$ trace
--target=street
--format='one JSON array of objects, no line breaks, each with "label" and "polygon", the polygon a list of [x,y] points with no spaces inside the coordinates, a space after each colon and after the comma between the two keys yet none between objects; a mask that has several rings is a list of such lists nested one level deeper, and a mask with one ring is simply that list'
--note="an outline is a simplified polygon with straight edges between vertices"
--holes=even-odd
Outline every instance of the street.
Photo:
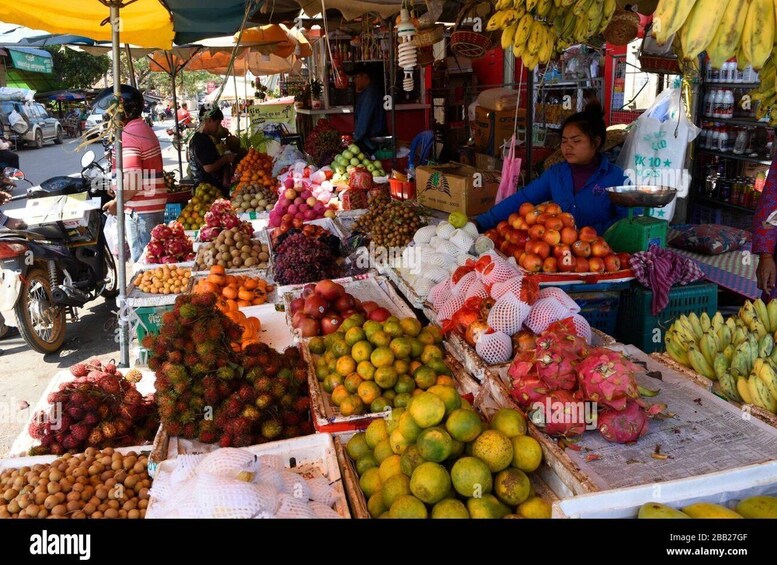
[{"label": "street", "polygon": [[[116,337],[116,307],[113,301],[107,302],[101,298],[79,310],[80,322],[67,325],[66,339],[62,349],[57,353],[44,356],[30,349],[16,332],[0,341],[0,440],[0,458],[5,457],[12,443],[24,427],[32,409],[38,401],[50,380],[58,371],[66,370],[75,363],[98,355],[102,360],[119,359],[119,349]],[[42,149],[21,148],[18,152],[21,169],[34,184],[55,176],[79,173],[81,156],[88,150],[93,150],[99,159],[103,154],[102,144],[95,142],[79,148],[80,140],[67,139],[63,145],[46,144]],[[165,130],[173,125],[172,121],[154,123],[154,129],[160,139],[163,152],[165,170],[178,170],[177,152],[172,148]]]}]

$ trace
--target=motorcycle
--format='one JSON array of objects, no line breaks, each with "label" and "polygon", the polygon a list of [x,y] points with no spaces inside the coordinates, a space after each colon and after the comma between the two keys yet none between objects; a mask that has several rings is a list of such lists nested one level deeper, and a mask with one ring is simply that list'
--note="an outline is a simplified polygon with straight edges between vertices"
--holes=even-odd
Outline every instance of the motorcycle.
[{"label": "motorcycle", "polygon": [[[61,221],[43,221],[19,230],[0,230],[0,312],[14,311],[17,327],[23,339],[34,350],[44,354],[56,352],[64,342],[67,321],[78,322],[78,309],[101,296],[107,299],[115,298],[119,294],[116,264],[107,244],[103,229],[106,217],[100,207],[84,211],[86,221],[76,234]],[[82,175],[71,177],[55,177],[12,197],[11,201],[84,193],[105,198],[101,193],[108,186],[94,181],[93,171],[99,169],[93,152],[89,151],[82,159]],[[21,181],[30,182],[19,169],[5,168],[3,172],[1,184],[13,188]],[[56,204],[42,215],[55,214],[60,206]]]}]

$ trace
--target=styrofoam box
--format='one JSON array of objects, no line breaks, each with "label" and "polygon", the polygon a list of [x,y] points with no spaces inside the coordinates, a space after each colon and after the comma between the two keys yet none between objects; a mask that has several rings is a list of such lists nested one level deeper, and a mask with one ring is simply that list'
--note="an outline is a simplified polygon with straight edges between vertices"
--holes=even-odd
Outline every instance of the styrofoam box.
[{"label": "styrofoam box", "polygon": [[[242,448],[258,456],[265,455],[278,455],[284,457],[284,463],[287,468],[295,468],[303,475],[306,468],[312,467],[317,469],[329,480],[330,484],[337,492],[337,501],[334,509],[344,518],[351,518],[343,486],[341,474],[332,437],[330,434],[315,434],[302,437]],[[156,481],[165,473],[169,474],[175,466],[175,459],[171,458],[161,463],[156,470]],[[147,518],[154,518],[154,497],[152,488],[152,494],[147,510]],[[209,445],[207,452],[215,451],[218,447]],[[187,454],[196,454],[195,450]]]},{"label": "styrofoam box", "polygon": [[777,496],[777,460],[766,463],[668,482],[582,495],[558,501],[553,504],[553,518],[636,518],[640,507],[647,502],[658,502],[678,509],[697,502],[706,502],[720,504],[733,509],[737,502],[750,496],[765,495]]},{"label": "styrofoam box", "polygon": [[274,349],[283,352],[285,349],[294,345],[294,337],[288,324],[285,312],[277,310],[275,304],[268,303],[263,305],[247,307],[239,309],[248,317],[258,318],[261,323],[261,327],[259,340]]},{"label": "styrofoam box", "polygon": [[[51,393],[57,391],[62,384],[76,379],[68,370],[63,370],[56,373],[50,381],[43,393],[34,406],[30,408],[30,415],[20,434],[13,443],[6,457],[18,458],[19,459],[23,458],[35,444],[36,445],[40,442],[30,436],[28,431],[30,424],[35,416],[38,412],[48,410],[50,406],[47,399]],[[143,396],[155,392],[155,373],[146,369],[140,369],[142,376],[141,380],[135,385],[137,389]],[[122,374],[126,374],[129,369],[118,369]],[[144,448],[151,448],[149,445]]]}]

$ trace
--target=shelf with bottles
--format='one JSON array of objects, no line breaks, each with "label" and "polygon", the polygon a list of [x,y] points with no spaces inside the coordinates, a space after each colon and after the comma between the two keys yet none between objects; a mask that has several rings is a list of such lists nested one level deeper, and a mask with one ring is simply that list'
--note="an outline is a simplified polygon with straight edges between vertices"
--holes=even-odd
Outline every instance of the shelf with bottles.
[{"label": "shelf with bottles", "polygon": [[766,173],[762,170],[753,175],[748,175],[748,168],[725,161],[725,157],[716,162],[708,163],[704,171],[704,184],[696,183],[696,197],[699,202],[712,203],[745,212],[753,213],[759,201],[766,182]]},{"label": "shelf with bottles", "polygon": [[708,56],[705,60],[704,77],[703,85],[705,88],[720,87],[751,89],[758,87],[760,83],[759,78],[759,73],[749,65],[743,69],[739,69],[736,58],[730,59],[723,64],[720,69],[714,69],[710,63]]},{"label": "shelf with bottles", "polygon": [[768,166],[771,164],[771,161],[745,155],[740,155],[701,148],[699,151],[703,154],[728,159],[752,163],[755,163]]}]

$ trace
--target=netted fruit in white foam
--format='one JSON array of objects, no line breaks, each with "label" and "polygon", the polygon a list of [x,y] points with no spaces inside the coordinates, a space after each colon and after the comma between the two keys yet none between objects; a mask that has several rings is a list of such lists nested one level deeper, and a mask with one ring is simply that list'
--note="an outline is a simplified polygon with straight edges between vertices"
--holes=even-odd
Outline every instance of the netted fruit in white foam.
[{"label": "netted fruit in white foam", "polygon": [[421,275],[437,283],[449,277],[449,272],[446,270],[439,267],[427,266],[422,269]]},{"label": "netted fruit in white foam", "polygon": [[477,228],[473,222],[469,222],[461,229],[466,232],[470,235],[475,239],[480,235]]},{"label": "netted fruit in white foam", "polygon": [[425,226],[418,229],[414,235],[413,240],[418,244],[429,243],[432,237],[436,236],[436,226]]},{"label": "netted fruit in white foam", "polygon": [[511,337],[502,332],[496,331],[492,333],[482,333],[478,339],[475,348],[478,355],[489,365],[493,365],[505,363],[511,360],[513,348]]},{"label": "netted fruit in white foam", "polygon": [[456,261],[457,266],[464,266],[467,262],[468,261],[476,261],[476,258],[474,256],[467,254],[461,254],[457,256]]},{"label": "netted fruit in white foam", "polygon": [[572,318],[574,323],[577,335],[583,338],[590,345],[592,341],[592,332],[591,327],[589,323],[585,318],[578,314],[575,314]]},{"label": "netted fruit in white foam", "polygon": [[426,264],[444,268],[449,270],[449,260],[447,255],[438,252],[434,252],[423,258]]},{"label": "netted fruit in white foam", "polygon": [[451,236],[450,241],[452,243],[462,252],[467,253],[472,247],[474,243],[475,239],[470,234],[460,229],[456,229]]},{"label": "netted fruit in white foam", "polygon": [[494,242],[489,238],[485,236],[478,236],[475,241],[474,245],[475,251],[479,255],[494,250],[495,246]]},{"label": "netted fruit in white foam", "polygon": [[466,294],[467,299],[474,297],[486,298],[490,297],[488,291],[483,283],[477,278],[469,287]]},{"label": "netted fruit in white foam", "polygon": [[426,299],[428,295],[431,290],[435,285],[434,281],[425,277],[419,277],[415,279],[412,286],[414,290],[419,297]]},{"label": "netted fruit in white foam", "polygon": [[568,309],[555,298],[546,298],[538,300],[532,307],[531,311],[525,323],[530,330],[539,335],[547,329],[549,325],[557,321],[570,317],[570,313]]},{"label": "netted fruit in white foam", "polygon": [[497,300],[489,311],[488,322],[489,326],[496,330],[511,336],[519,332],[532,309],[530,306],[511,293],[507,293]]},{"label": "netted fruit in white foam", "polygon": [[437,322],[441,323],[451,319],[464,305],[465,299],[463,295],[459,296],[455,296],[451,295],[449,299],[442,304],[438,310],[436,307],[437,315]]},{"label": "netted fruit in white foam", "polygon": [[435,310],[438,311],[443,304],[451,297],[450,285],[450,281],[447,277],[446,279],[436,284],[429,292],[428,299],[432,304]]},{"label": "netted fruit in white foam", "polygon": [[548,298],[554,298],[560,302],[563,305],[568,308],[571,314],[576,314],[580,312],[580,307],[566,292],[559,288],[555,287],[547,287],[540,290],[538,297],[539,299]]},{"label": "netted fruit in white foam", "polygon": [[438,244],[436,248],[437,252],[446,254],[452,257],[458,256],[462,251],[452,242],[443,240]]},{"label": "netted fruit in white foam", "polygon": [[441,238],[436,235],[434,235],[430,240],[428,245],[434,249],[438,246],[441,241],[443,241]]},{"label": "netted fruit in white foam", "polygon": [[520,297],[521,290],[523,282],[523,277],[520,274],[507,280],[493,284],[491,287],[491,297],[497,300],[507,293],[510,293],[517,297]]},{"label": "netted fruit in white foam", "polygon": [[442,239],[448,240],[456,229],[451,224],[445,221],[436,226],[436,235]]},{"label": "netted fruit in white foam", "polygon": [[473,271],[464,275],[455,283],[451,287],[451,291],[454,296],[465,295],[467,294],[469,288],[474,282],[478,280],[475,272]]},{"label": "netted fruit in white foam", "polygon": [[487,285],[491,285],[508,280],[520,274],[515,268],[500,258],[496,258],[482,270],[482,281]]}]

